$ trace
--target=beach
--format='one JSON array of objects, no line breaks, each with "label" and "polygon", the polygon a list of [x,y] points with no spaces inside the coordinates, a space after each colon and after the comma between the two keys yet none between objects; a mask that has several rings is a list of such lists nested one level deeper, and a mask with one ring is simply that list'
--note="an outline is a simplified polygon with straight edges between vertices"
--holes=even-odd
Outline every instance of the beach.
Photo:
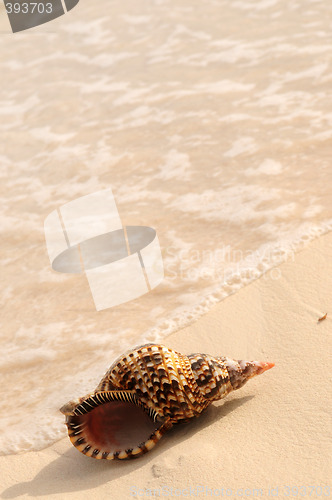
[{"label": "beach", "polygon": [[[332,44],[329,1],[325,0],[207,0],[202,3],[180,0],[138,0],[58,1],[74,8],[51,21],[19,32],[4,32],[10,26],[4,3],[0,3],[1,70],[0,105],[1,288],[2,312],[0,319],[0,487],[2,497],[121,498],[156,496],[326,497],[331,439],[329,372],[331,308],[332,207],[331,186],[332,95]],[[172,429],[151,452],[138,460],[123,463],[93,460],[78,453],[69,442],[60,407],[94,389],[113,361],[130,348],[147,343],[160,343],[184,353],[200,352],[239,359],[275,362],[275,367],[209,408],[197,421]],[[58,265],[64,255],[77,255],[73,266]],[[152,246],[158,262],[147,259]],[[115,279],[113,263],[122,269]],[[133,241],[143,232],[148,240]]]},{"label": "beach", "polygon": [[[332,235],[328,234],[311,243],[292,260],[272,269],[267,274],[215,306],[206,314],[191,325],[165,338],[162,343],[183,353],[198,352],[232,356],[239,360],[242,356],[275,362],[275,367],[232,393],[223,401],[213,404],[199,419],[172,429],[154,449],[139,459],[123,462],[93,460],[79,453],[66,438],[43,450],[0,458],[2,497],[8,499],[23,496],[35,498],[112,498],[187,497],[210,498],[215,496],[242,497],[295,497],[301,490],[304,497],[329,497],[331,434],[329,371],[331,348],[330,326],[332,278]],[[326,320],[318,321],[327,312]]]}]

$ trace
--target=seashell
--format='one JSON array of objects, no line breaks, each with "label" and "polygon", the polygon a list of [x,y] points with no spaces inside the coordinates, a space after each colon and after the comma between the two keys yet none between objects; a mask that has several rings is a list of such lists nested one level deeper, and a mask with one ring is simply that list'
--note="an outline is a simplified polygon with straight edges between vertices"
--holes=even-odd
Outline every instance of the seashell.
[{"label": "seashell", "polygon": [[71,442],[80,451],[88,456],[99,459],[125,459],[139,457],[153,448],[167,430],[177,423],[187,422],[201,414],[211,403],[224,397],[233,390],[239,389],[251,378],[273,367],[273,363],[250,361],[238,361],[225,357],[214,357],[207,354],[191,354],[187,356],[161,345],[147,344],[127,352],[114,362],[101,381],[94,392],[64,405],[60,410],[66,417],[66,423]]}]

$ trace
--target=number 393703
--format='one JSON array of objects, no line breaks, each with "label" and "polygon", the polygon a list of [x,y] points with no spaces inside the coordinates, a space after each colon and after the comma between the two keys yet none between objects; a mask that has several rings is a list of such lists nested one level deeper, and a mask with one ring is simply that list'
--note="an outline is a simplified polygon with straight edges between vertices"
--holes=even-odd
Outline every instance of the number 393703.
[{"label": "number 393703", "polygon": [[25,2],[21,3],[17,2],[13,3],[6,2],[5,7],[8,14],[33,14],[38,12],[39,14],[46,13],[52,13],[53,7],[52,3],[50,2],[45,3],[41,2]]}]

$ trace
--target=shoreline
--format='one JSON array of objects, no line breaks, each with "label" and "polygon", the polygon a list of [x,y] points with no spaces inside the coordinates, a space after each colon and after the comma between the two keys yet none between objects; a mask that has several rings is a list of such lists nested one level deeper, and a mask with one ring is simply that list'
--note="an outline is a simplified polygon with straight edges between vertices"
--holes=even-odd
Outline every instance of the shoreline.
[{"label": "shoreline", "polygon": [[[165,497],[175,496],[174,491],[182,492],[180,496],[211,496],[208,490],[219,491],[219,496],[240,496],[239,489],[262,492],[263,496],[271,496],[273,491],[285,496],[285,487],[326,487],[329,476],[328,464],[325,458],[332,449],[327,437],[330,421],[327,410],[330,394],[327,383],[329,344],[329,322],[332,318],[332,310],[328,308],[332,302],[332,233],[328,233],[311,242],[290,261],[273,268],[261,277],[220,302],[190,325],[166,337],[162,343],[183,353],[204,352],[214,355],[225,355],[239,359],[256,359],[275,362],[276,366],[272,370],[248,383],[245,387],[232,393],[224,400],[213,404],[199,419],[171,430],[153,450],[138,460],[119,462],[93,460],[78,453],[66,438],[43,450],[0,457],[1,485],[1,498],[14,498],[21,495],[43,498],[91,498],[91,494],[103,498],[131,498],[148,496],[148,491],[164,488]],[[327,312],[326,321],[317,320]],[[280,271],[276,280],[273,276],[276,269]]]}]

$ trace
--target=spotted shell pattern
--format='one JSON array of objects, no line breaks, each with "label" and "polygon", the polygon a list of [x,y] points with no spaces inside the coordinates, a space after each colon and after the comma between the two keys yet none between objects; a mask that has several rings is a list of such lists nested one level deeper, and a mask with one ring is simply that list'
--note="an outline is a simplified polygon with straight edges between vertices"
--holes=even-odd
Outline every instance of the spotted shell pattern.
[{"label": "spotted shell pattern", "polygon": [[[169,348],[160,345],[148,344],[127,352],[114,362],[93,393],[65,405],[60,411],[65,414],[69,437],[74,446],[85,455],[100,459],[125,459],[141,456],[153,447],[167,430],[177,423],[186,422],[198,416],[213,402],[222,398],[235,388],[242,385],[252,376],[259,373],[257,368],[252,368],[254,362],[237,362],[224,357],[214,357],[207,354],[199,354],[183,355]],[[120,401],[140,407],[155,424],[155,429],[146,440],[130,448],[112,451],[95,447],[86,438],[85,433],[86,423],[82,423],[82,417],[99,406],[113,401]],[[273,366],[271,363],[261,363],[261,372]]]}]

